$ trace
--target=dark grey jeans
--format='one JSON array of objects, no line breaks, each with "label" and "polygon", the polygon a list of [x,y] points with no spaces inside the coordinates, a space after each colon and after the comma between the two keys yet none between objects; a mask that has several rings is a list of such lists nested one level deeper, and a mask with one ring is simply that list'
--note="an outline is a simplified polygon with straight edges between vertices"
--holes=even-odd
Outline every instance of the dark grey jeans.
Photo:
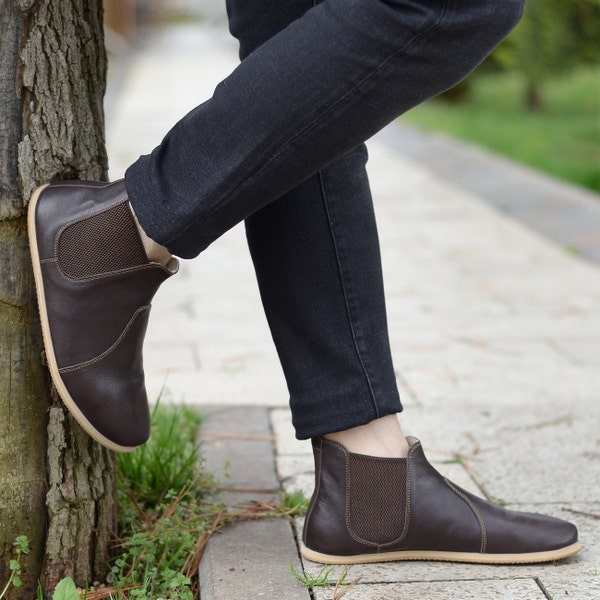
[{"label": "dark grey jeans", "polygon": [[299,438],[306,438],[363,424],[375,418],[401,410],[389,348],[377,232],[366,173],[364,141],[406,110],[457,83],[482,61],[520,19],[523,0],[323,0],[227,0],[231,32],[240,40],[241,65],[216,88],[213,97],[180,120],[151,154],[140,158],[126,172],[126,185],[134,208],[146,233],[180,257],[194,257],[227,230],[245,218],[249,244],[258,277],[263,303],[287,380],[294,423]]}]

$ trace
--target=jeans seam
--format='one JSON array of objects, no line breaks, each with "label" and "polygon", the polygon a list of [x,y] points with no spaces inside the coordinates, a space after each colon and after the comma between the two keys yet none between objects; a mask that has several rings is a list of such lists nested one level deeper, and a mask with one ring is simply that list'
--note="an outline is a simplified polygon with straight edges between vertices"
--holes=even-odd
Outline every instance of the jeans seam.
[{"label": "jeans seam", "polygon": [[377,68],[371,71],[349,91],[329,106],[319,115],[284,143],[277,152],[271,155],[262,165],[258,165],[253,172],[237,187],[224,198],[213,206],[206,212],[190,222],[176,235],[162,243],[167,246],[175,241],[199,221],[207,218],[220,208],[235,194],[255,180],[265,170],[272,164],[301,136],[312,129],[319,123],[343,101],[356,95],[361,88],[384,68],[388,63],[418,40],[435,30],[446,15],[448,6],[451,0],[446,0],[436,20],[426,28],[418,32],[402,46],[381,62]]},{"label": "jeans seam", "polygon": [[368,387],[370,394],[376,417],[380,417],[376,398],[371,380],[360,350],[350,307],[344,273],[338,249],[338,245],[334,228],[332,222],[327,199],[327,195],[324,184],[322,172],[318,173],[320,191],[324,208],[327,218],[329,232],[334,252],[337,269],[340,280],[340,284],[346,312],[348,325],[352,339],[355,352]]}]

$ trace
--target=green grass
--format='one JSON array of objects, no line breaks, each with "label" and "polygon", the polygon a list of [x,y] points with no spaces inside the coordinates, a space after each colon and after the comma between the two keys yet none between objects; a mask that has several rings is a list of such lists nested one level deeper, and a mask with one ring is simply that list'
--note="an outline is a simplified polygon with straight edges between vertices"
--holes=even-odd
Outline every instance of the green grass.
[{"label": "green grass", "polygon": [[600,192],[600,83],[596,68],[585,67],[547,82],[541,87],[546,105],[544,111],[530,112],[525,107],[525,81],[516,73],[479,73],[470,79],[468,95],[462,103],[453,103],[439,99],[430,101],[414,109],[402,117],[403,121],[417,125],[423,129],[441,132],[469,141],[556,176]]},{"label": "green grass", "polygon": [[215,480],[203,469],[204,461],[201,455],[201,444],[197,436],[202,417],[194,410],[185,406],[163,405],[158,402],[152,413],[152,435],[148,442],[130,453],[117,455],[119,510],[119,529],[118,554],[113,561],[111,569],[116,599],[152,600],[156,598],[190,600],[194,598],[194,584],[189,566],[196,552],[199,540],[210,528],[213,508],[204,501],[204,497],[215,490]]},{"label": "green grass", "polygon": [[[219,529],[238,520],[258,519],[270,517],[291,517],[305,513],[308,501],[301,492],[282,493],[278,502],[257,502],[231,506],[223,504],[219,499],[218,482],[205,469],[198,429],[203,419],[196,411],[188,407],[169,404],[163,405],[158,402],[152,414],[152,434],[148,442],[131,453],[118,455],[119,537],[117,541],[118,556],[114,558],[111,568],[113,598],[120,600],[196,600],[199,596],[199,584],[196,575],[202,554],[210,536]],[[86,594],[86,600],[104,600],[103,591],[99,589],[100,595]]]},{"label": "green grass", "polygon": [[175,496],[185,487],[191,487],[192,492],[199,493],[205,488],[210,486],[202,469],[201,445],[197,435],[202,419],[201,415],[191,408],[181,405],[162,405],[159,401],[153,409],[152,420],[152,433],[149,441],[132,452],[117,455],[119,479],[119,491],[126,495],[134,496],[139,504],[145,507],[159,505],[167,498]]},{"label": "green grass", "polygon": [[[280,517],[291,518],[305,513],[308,502],[301,491],[281,493],[278,501],[250,502],[227,506],[218,498],[219,482],[206,471],[198,431],[203,417],[191,408],[158,402],[152,414],[152,436],[147,443],[130,453],[117,455],[118,485],[118,529],[114,541],[114,555],[110,563],[111,571],[105,584],[79,590],[70,576],[62,579],[54,590],[53,600],[198,600],[199,594],[198,567],[207,542],[214,532],[236,521]],[[9,562],[10,576],[4,586],[0,585],[0,600],[11,590],[21,585],[21,556],[29,552],[27,538],[20,536],[14,542],[14,557]],[[352,582],[334,596],[338,600],[353,584]],[[44,596],[43,590],[38,586],[38,600]]]}]

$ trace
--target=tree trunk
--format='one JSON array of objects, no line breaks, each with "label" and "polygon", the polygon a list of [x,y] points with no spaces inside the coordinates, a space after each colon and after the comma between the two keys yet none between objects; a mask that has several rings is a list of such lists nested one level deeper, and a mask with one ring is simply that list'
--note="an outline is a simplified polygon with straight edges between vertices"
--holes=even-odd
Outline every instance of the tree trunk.
[{"label": "tree trunk", "polygon": [[541,111],[545,108],[545,104],[544,100],[539,83],[535,79],[530,79],[527,81],[526,98],[526,105],[528,110],[533,112],[537,112]]},{"label": "tree trunk", "polygon": [[45,181],[68,178],[105,179],[107,174],[102,103],[105,84],[106,60],[103,44],[101,0],[0,0],[0,317],[0,583],[7,581],[9,558],[13,558],[12,542],[17,535],[28,535],[32,553],[22,561],[24,586],[9,593],[9,599],[34,599],[37,580],[41,580],[47,598],[60,577],[71,574],[81,585],[103,577],[107,570],[108,540],[115,523],[115,468],[113,455],[93,442],[70,417],[51,391],[45,368],[26,233],[26,202],[35,187]]},{"label": "tree trunk", "polygon": [[48,492],[46,500],[48,511],[48,529],[44,560],[44,567],[41,575],[42,587],[48,595],[60,580],[69,574],[81,587],[98,580],[103,581],[108,571],[109,543],[116,524],[116,489],[114,455],[94,442],[66,412],[53,389],[53,405],[50,409],[48,431]]},{"label": "tree trunk", "polygon": [[47,406],[46,375],[41,362],[41,336],[37,318],[23,204],[18,182],[17,145],[21,139],[22,119],[22,102],[15,93],[19,41],[21,33],[21,15],[13,0],[0,0],[0,105],[1,109],[0,128],[0,585],[0,589],[9,577],[9,560],[12,556],[12,541],[20,534],[28,535],[33,551],[22,563],[25,572],[35,574],[21,590],[21,598],[35,598],[35,582],[41,570],[46,523],[45,504],[45,427]]}]

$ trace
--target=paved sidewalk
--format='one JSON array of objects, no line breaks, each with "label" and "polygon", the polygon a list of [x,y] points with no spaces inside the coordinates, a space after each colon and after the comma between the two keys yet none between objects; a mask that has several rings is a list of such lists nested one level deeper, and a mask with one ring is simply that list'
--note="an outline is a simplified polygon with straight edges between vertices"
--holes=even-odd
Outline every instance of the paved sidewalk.
[{"label": "paved sidewalk", "polygon": [[[411,158],[395,141],[400,133],[392,129],[370,142],[370,172],[380,230],[393,354],[405,410],[402,419],[406,431],[419,437],[436,466],[461,486],[516,507],[571,519],[578,524],[585,547],[579,555],[556,566],[489,567],[415,562],[351,567],[348,577],[362,579],[344,598],[349,600],[402,599],[600,599],[600,270],[483,201],[483,192],[458,180],[448,181],[441,172]],[[251,495],[272,497],[274,488],[301,489],[310,494],[313,468],[308,442],[295,441],[287,408],[287,393],[261,307],[242,228],[236,226],[196,260],[182,264],[181,274],[164,284],[155,301],[145,352],[149,394],[155,398],[164,384],[172,401],[196,404],[215,415],[207,422],[207,453],[217,469],[227,456],[231,462],[232,487],[254,489]],[[139,154],[150,152],[174,121],[210,94],[217,82],[237,64],[236,46],[221,29],[182,26],[161,32],[131,57],[120,79],[114,78],[107,113],[107,134],[112,178],[117,178]],[[286,565],[300,565],[291,528],[282,520],[276,525],[262,521],[239,525],[213,538],[203,565],[203,600],[232,598],[309,599],[308,591],[292,578]],[[511,195],[511,175],[524,169],[487,157],[492,166],[505,165],[504,194]],[[580,191],[558,183],[565,203],[580,206]],[[332,588],[314,591],[314,600],[331,600]],[[307,562],[303,567],[314,574],[320,567]],[[592,200],[585,209],[597,214]],[[487,174],[483,167],[478,175],[484,182]]]}]

